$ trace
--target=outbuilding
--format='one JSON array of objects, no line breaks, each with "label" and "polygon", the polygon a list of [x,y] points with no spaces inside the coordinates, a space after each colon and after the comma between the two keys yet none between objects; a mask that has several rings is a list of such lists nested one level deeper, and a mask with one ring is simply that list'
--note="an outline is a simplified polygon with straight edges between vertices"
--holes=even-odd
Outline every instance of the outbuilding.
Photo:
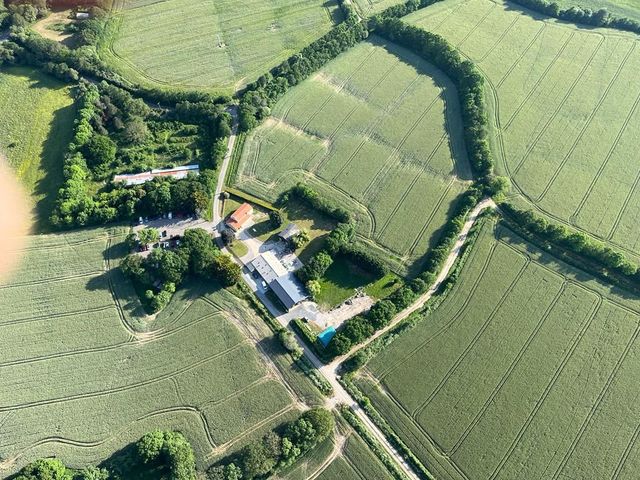
[{"label": "outbuilding", "polygon": [[226,226],[235,232],[238,232],[246,223],[251,217],[253,213],[253,207],[248,203],[243,203],[225,222]]},{"label": "outbuilding", "polygon": [[286,242],[290,240],[296,235],[301,232],[300,228],[294,223],[291,223],[285,227],[282,231],[278,233],[278,237],[284,241]]},{"label": "outbuilding", "polygon": [[274,293],[285,307],[288,310],[307,298],[304,288],[296,277],[294,273],[287,271],[272,251],[267,251],[251,262],[249,269],[259,276]]}]

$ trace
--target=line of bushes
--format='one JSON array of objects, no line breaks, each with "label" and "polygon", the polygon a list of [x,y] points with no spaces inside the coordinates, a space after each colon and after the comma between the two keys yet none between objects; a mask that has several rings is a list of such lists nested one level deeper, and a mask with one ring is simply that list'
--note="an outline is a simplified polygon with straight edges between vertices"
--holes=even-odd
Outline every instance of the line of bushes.
[{"label": "line of bushes", "polygon": [[366,443],[374,454],[383,464],[392,476],[397,480],[408,480],[408,478],[402,471],[397,464],[389,455],[380,444],[373,436],[368,429],[355,414],[349,405],[341,405],[340,410],[342,415]]},{"label": "line of bushes", "polygon": [[333,338],[327,347],[327,356],[334,357],[348,353],[352,347],[362,342],[371,336],[377,331],[389,324],[395,315],[407,307],[432,286],[458,237],[468,214],[471,210],[480,200],[483,191],[478,188],[472,188],[463,194],[457,205],[453,216],[443,228],[437,246],[431,250],[427,256],[423,272],[404,286],[397,290],[386,299],[377,302],[367,313],[353,317],[345,322],[340,330]]},{"label": "line of bushes", "polygon": [[394,431],[388,423],[372,405],[370,399],[361,392],[354,383],[351,374],[346,374],[340,380],[341,385],[346,389],[349,394],[360,406],[371,420],[380,430],[385,436],[389,442],[403,457],[411,466],[414,471],[422,478],[430,480],[436,480],[433,476],[398,435]]},{"label": "line of bushes", "polygon": [[526,8],[548,16],[569,22],[597,27],[606,27],[640,34],[640,22],[626,17],[618,17],[610,14],[606,8],[602,8],[597,10],[593,10],[584,7],[574,6],[563,10],[556,2],[549,2],[545,0],[509,0],[512,2]]},{"label": "line of bushes", "polygon": [[368,36],[368,32],[364,22],[360,22],[356,15],[350,15],[340,24],[336,26],[326,34],[269,72],[247,87],[240,100],[239,115],[239,123],[241,131],[248,131],[255,127],[269,115],[273,106],[287,91],[291,87],[296,85],[330,61]]},{"label": "line of bushes", "polygon": [[335,420],[330,411],[320,408],[316,408],[304,412],[297,420],[290,422],[279,429],[270,431],[261,438],[247,445],[235,455],[218,463],[207,470],[207,479],[212,480],[252,480],[258,478],[269,478],[281,469],[290,465],[315,446],[329,437],[335,428]]},{"label": "line of bushes", "polygon": [[621,279],[625,283],[630,283],[636,289],[640,287],[640,272],[637,264],[628,259],[623,253],[607,246],[602,242],[596,240],[579,231],[572,230],[562,225],[551,222],[530,210],[521,210],[510,204],[502,204],[501,209],[510,223],[515,223],[520,232],[529,237],[533,235],[546,243],[545,247],[552,246],[558,247],[585,260],[581,264],[580,268],[586,268],[599,277],[603,275],[612,280]]},{"label": "line of bushes", "polygon": [[444,0],[410,0],[405,3],[392,6],[375,15],[372,17],[374,24],[382,18],[400,18],[405,16],[418,10],[439,2]]},{"label": "line of bushes", "polygon": [[304,183],[298,183],[280,195],[277,204],[282,205],[286,204],[292,198],[325,215],[332,218],[341,223],[349,223],[351,220],[351,214],[345,209],[333,204],[326,199],[320,196],[318,192]]}]

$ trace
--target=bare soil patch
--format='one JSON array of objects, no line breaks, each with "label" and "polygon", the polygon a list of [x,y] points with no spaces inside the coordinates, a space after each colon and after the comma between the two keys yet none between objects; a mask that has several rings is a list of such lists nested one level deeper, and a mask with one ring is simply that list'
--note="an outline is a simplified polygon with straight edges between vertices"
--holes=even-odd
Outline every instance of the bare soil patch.
[{"label": "bare soil patch", "polygon": [[54,25],[59,24],[69,24],[74,21],[70,18],[71,10],[62,10],[60,11],[53,11],[50,15],[34,24],[32,28],[38,33],[45,38],[61,43],[68,41],[73,36],[70,34],[49,29]]}]

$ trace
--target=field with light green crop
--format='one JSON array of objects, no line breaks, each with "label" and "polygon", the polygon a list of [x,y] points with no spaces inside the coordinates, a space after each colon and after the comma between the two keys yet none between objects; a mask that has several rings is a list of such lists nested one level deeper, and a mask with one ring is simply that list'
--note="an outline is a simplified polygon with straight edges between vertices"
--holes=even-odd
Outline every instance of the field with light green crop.
[{"label": "field with light green crop", "polygon": [[72,137],[72,126],[75,113],[68,87],[46,75],[32,69],[20,67],[13,67],[0,70],[0,155],[5,155],[18,178],[33,198],[38,207],[38,213],[47,218],[59,187],[62,181],[62,159],[67,146]]},{"label": "field with light green crop", "polygon": [[129,79],[145,84],[174,87],[211,89],[233,91],[257,78],[328,31],[333,25],[341,20],[341,11],[334,0],[274,0],[266,2],[257,0],[239,2],[231,0],[218,1],[210,0],[131,0],[124,2],[124,8],[114,13],[115,17],[111,24],[109,37],[101,49],[102,55]]},{"label": "field with light green crop", "polygon": [[398,5],[405,2],[401,0],[354,0],[354,4],[360,14],[364,16],[369,16],[374,14],[379,13],[388,8],[395,5]]},{"label": "field with light green crop", "polygon": [[640,299],[628,293],[617,292],[525,243],[507,228],[490,222],[484,226],[456,284],[444,302],[408,333],[403,334],[366,366],[370,375],[362,375],[357,381],[389,423],[438,479],[606,479],[635,479],[640,468],[640,405],[636,400],[640,394]]},{"label": "field with light green crop", "polygon": [[640,83],[636,80],[640,67],[640,37],[610,29],[580,28],[540,16],[534,18],[500,0],[453,0],[429,7],[407,17],[405,21],[443,35],[480,68],[486,79],[487,95],[492,115],[493,143],[499,173],[509,176],[520,199],[556,220],[572,225],[632,254],[640,255],[640,163],[636,160],[640,128]]},{"label": "field with light green crop", "polygon": [[262,321],[251,327],[253,312],[232,294],[213,285],[189,285],[177,292],[170,305],[154,320],[139,318],[135,310],[140,306],[131,287],[113,267],[126,229],[114,228],[32,237],[23,251],[2,253],[22,256],[21,267],[9,282],[0,285],[0,439],[0,476],[4,477],[35,458],[56,455],[72,466],[99,463],[115,451],[153,429],[175,429],[184,432],[193,445],[200,465],[243,442],[257,430],[262,431],[291,418],[297,410],[293,390],[283,383],[284,375],[302,383],[295,372],[283,373],[258,355],[255,342],[277,359],[279,353],[270,351],[270,343],[258,334]]},{"label": "field with light green crop", "polygon": [[466,187],[470,174],[461,132],[459,107],[455,88],[443,74],[405,50],[375,38],[360,44],[327,65],[311,78],[289,91],[273,110],[272,115],[264,124],[249,134],[244,146],[235,183],[235,187],[273,201],[278,195],[300,181],[307,182],[323,196],[351,212],[357,223],[358,232],[404,265],[410,265],[424,255],[437,238],[436,232],[444,224],[457,197]]},{"label": "field with light green crop", "polygon": [[315,479],[320,480],[384,480],[393,478],[382,463],[376,458],[362,439],[355,433],[351,433],[346,440],[340,455],[332,462]]}]

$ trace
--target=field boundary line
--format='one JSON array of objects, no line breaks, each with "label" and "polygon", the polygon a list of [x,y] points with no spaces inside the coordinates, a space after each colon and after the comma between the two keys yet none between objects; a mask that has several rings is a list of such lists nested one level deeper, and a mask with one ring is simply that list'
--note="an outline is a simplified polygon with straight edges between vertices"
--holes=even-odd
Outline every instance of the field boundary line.
[{"label": "field boundary line", "polygon": [[554,111],[530,144],[527,148],[522,158],[513,171],[513,176],[517,175],[530,156],[530,155],[538,143],[546,133],[547,130],[572,94],[577,85],[580,83],[584,74],[589,67],[599,51],[604,42],[605,37],[601,37],[599,42],[589,58],[580,71],[561,100],[561,101],[557,103]]},{"label": "field boundary line", "polygon": [[17,319],[0,322],[0,329],[4,327],[8,327],[21,324],[43,321],[48,321],[54,319],[69,317],[91,313],[101,312],[112,309],[117,310],[113,302],[106,305],[89,309],[66,312],[39,315],[35,317]]},{"label": "field boundary line", "polygon": [[553,475],[552,479],[557,479],[566,465],[589,425],[604,398],[607,394],[609,389],[637,339],[640,333],[640,325],[639,323],[628,341],[622,354],[618,359],[605,384],[580,427],[569,448],[565,454]]},{"label": "field boundary line", "polygon": [[389,374],[404,363],[426,345],[439,336],[457,321],[468,305],[475,294],[490,264],[498,244],[496,241],[491,246],[483,265],[475,281],[466,295],[462,305],[458,309],[456,313],[452,315],[451,320],[443,325],[430,336],[409,352],[397,362],[376,375],[380,382]]},{"label": "field boundary line", "polygon": [[546,399],[558,380],[590,326],[600,310],[604,299],[598,294],[591,313],[586,319],[581,328],[575,335],[571,344],[544,390],[513,440],[509,448],[491,474],[488,480],[494,480],[513,453],[528,428],[539,411],[542,407]]},{"label": "field boundary line", "polygon": [[[389,225],[416,184],[422,178],[422,174],[426,174],[427,168],[439,149],[447,138],[447,133],[445,132],[440,138],[425,161],[425,165],[420,165],[420,174],[416,174],[402,195],[401,195],[392,211],[388,216],[381,229],[376,236],[381,239]],[[435,212],[435,208],[431,214],[431,219]],[[451,185],[454,180],[452,179],[449,185]],[[446,191],[448,186],[443,189]],[[428,112],[424,111],[425,115]]]},{"label": "field boundary line", "polygon": [[497,6],[497,4],[492,2],[491,6],[487,11],[480,19],[467,33],[455,46],[456,49],[460,49],[461,47],[468,39],[479,27],[489,16]]},{"label": "field boundary line", "polygon": [[614,472],[611,477],[611,480],[617,480],[626,463],[627,460],[630,453],[633,449],[640,435],[640,424],[638,424],[620,459],[618,463]]},{"label": "field boundary line", "polygon": [[85,278],[90,277],[96,277],[106,272],[103,270],[97,270],[95,271],[72,275],[49,278],[38,280],[0,285],[0,290],[6,290],[15,288],[41,285],[43,284],[64,282],[70,280]]},{"label": "field boundary line", "polygon": [[620,222],[625,213],[629,203],[635,192],[640,182],[640,169],[628,194],[623,203],[622,207],[618,213],[610,232],[607,237],[607,240],[611,241],[616,232]]},{"label": "field boundary line", "polygon": [[524,49],[518,57],[514,62],[507,70],[503,76],[496,85],[496,89],[499,89],[506,80],[520,63],[524,57],[532,47],[546,29],[547,25],[546,23],[543,23],[541,27],[532,38],[528,45]]},{"label": "field boundary line", "polygon": [[492,46],[478,59],[476,63],[480,63],[484,61],[495,49],[502,41],[519,20],[523,17],[521,16],[516,16],[509,26],[504,31],[496,40]]},{"label": "field boundary line", "polygon": [[531,97],[543,81],[544,81],[551,70],[555,65],[575,36],[577,32],[571,32],[564,43],[558,51],[552,60],[542,73],[519,105],[504,125],[503,131],[506,131],[528,102]]},{"label": "field boundary line", "polygon": [[271,375],[267,374],[245,385],[238,389],[231,392],[225,396],[215,400],[211,400],[198,404],[198,407],[202,409],[218,406],[228,401],[243,395],[244,394],[256,387],[262,386],[263,384],[276,381]]},{"label": "field boundary line", "polygon": [[110,254],[108,252],[111,250],[112,242],[109,237],[104,255],[104,262],[108,286],[110,292],[118,313],[122,325],[130,335],[134,336],[137,332],[129,323],[125,315],[124,310],[116,293],[113,280]]},{"label": "field boundary line", "polygon": [[[357,66],[351,72],[340,85],[337,90],[332,89],[329,95],[307,119],[299,128],[301,130],[306,132],[309,125],[314,119],[334,97],[344,89],[347,84],[359,71],[363,66],[376,51],[373,47],[371,50]],[[293,138],[288,142],[266,162],[264,163],[263,168],[271,166],[275,161],[289,146],[293,142]]]},{"label": "field boundary line", "polygon": [[[631,47],[618,67],[610,82],[608,83],[596,105],[591,111],[579,133],[575,138],[570,148],[563,158],[543,190],[536,200],[536,202],[541,202],[549,191],[573,154],[587,131],[596,115],[601,107],[626,64],[631,55],[637,46],[637,42],[633,42]],[[619,134],[614,141],[614,143],[603,163],[605,166],[611,156],[621,136],[625,129],[624,124],[625,126],[636,108],[631,108],[631,115],[627,117]],[[636,107],[640,99],[640,93],[634,104]],[[596,173],[596,177],[593,183],[595,186],[595,181],[600,176]],[[576,212],[582,207],[579,206]],[[574,217],[578,215],[574,212]],[[601,172],[604,168],[598,171]]]},{"label": "field boundary line", "polygon": [[175,375],[179,375],[201,366],[213,360],[224,356],[237,350],[248,342],[241,342],[225,350],[199,360],[189,365],[179,368],[172,372],[163,374],[156,377],[141,381],[108,389],[82,393],[50,399],[39,400],[17,404],[0,406],[0,412],[12,411],[19,410],[46,405],[60,404],[69,401],[81,399],[88,399],[127,391],[161,382],[167,380]]},{"label": "field boundary line", "polygon": [[[604,171],[611,159],[622,137],[626,131],[640,103],[640,93],[639,93],[615,138],[603,161],[591,182],[580,203],[569,219],[569,222],[573,224],[577,221],[577,217],[586,203],[598,180]],[[634,43],[635,48],[636,43]]]},{"label": "field boundary line", "polygon": [[504,292],[487,318],[456,360],[442,378],[436,387],[422,404],[420,405],[412,412],[411,417],[418,423],[417,417],[421,414],[439,393],[469,354],[472,351],[479,340],[484,334],[486,330],[493,321],[498,312],[502,307],[504,303],[513,291],[531,264],[531,259],[527,260],[516,275],[514,279]]},{"label": "field boundary line", "polygon": [[561,284],[560,288],[548,306],[537,324],[534,328],[500,380],[472,421],[465,429],[459,438],[448,453],[453,456],[463,443],[471,432],[480,421],[485,413],[509,378],[536,337],[560,299],[565,292],[568,283],[565,281]]}]

